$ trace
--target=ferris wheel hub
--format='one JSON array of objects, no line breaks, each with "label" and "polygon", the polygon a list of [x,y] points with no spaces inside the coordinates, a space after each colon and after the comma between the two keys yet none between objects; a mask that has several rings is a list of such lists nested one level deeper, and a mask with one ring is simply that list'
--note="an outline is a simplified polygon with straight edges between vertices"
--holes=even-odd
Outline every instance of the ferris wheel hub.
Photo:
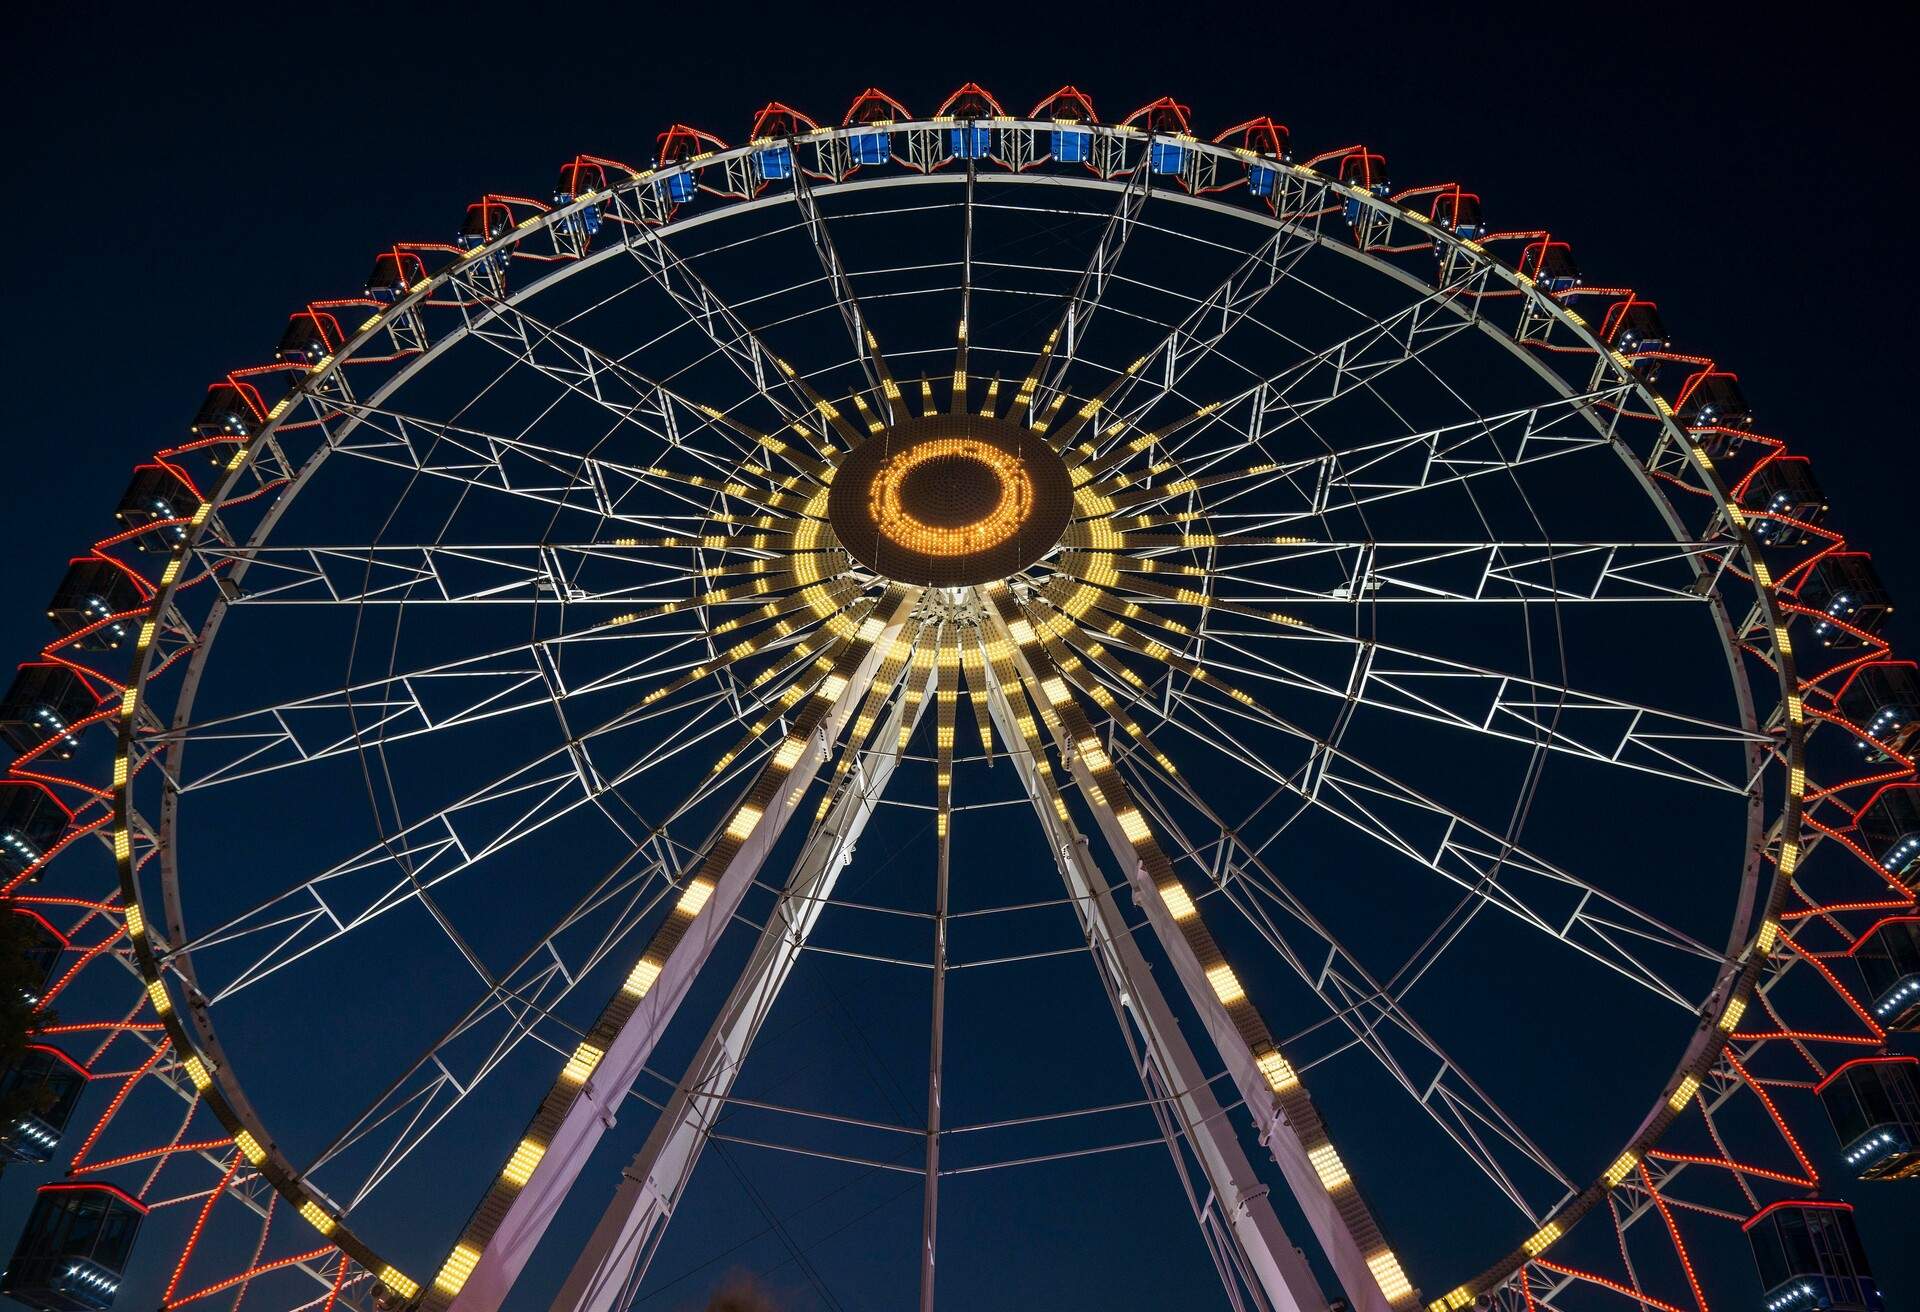
[{"label": "ferris wheel hub", "polygon": [[973,413],[909,417],[870,436],[838,461],[829,490],[828,517],[842,545],[859,562],[884,577],[905,583],[942,588],[967,587],[1008,577],[1039,561],[1057,545],[1073,513],[1071,478],[1063,461],[1040,435],[1020,424]]}]

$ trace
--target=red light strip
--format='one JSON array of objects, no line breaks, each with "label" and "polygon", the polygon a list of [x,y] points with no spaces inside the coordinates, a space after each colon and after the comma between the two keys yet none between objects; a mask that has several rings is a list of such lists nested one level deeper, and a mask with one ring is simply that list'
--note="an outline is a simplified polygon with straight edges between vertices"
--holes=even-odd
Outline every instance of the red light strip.
[{"label": "red light strip", "polygon": [[1852,1205],[1841,1201],[1823,1200],[1782,1200],[1767,1206],[1755,1214],[1742,1224],[1742,1230],[1747,1231],[1772,1212],[1789,1207],[1805,1209],[1852,1211]]},{"label": "red light strip", "polygon": [[108,1193],[136,1208],[143,1216],[150,1210],[149,1206],[120,1188],[105,1182],[63,1182],[51,1182],[38,1187],[37,1193],[77,1191],[95,1191]]},{"label": "red light strip", "polygon": [[48,1006],[68,985],[81,969],[111,947],[124,936],[125,931],[123,926],[116,932],[87,949],[61,976],[55,983],[48,988],[35,1008],[36,1012],[45,1010]]},{"label": "red light strip", "polygon": [[1729,1050],[1725,1059],[1760,1101],[1810,1180],[1817,1186],[1819,1175],[1780,1114],[1774,1102],[1761,1085],[1755,1081],[1739,1060]]},{"label": "red light strip", "polygon": [[161,1158],[177,1152],[190,1152],[207,1151],[229,1146],[233,1143],[231,1136],[215,1139],[184,1143],[175,1142],[163,1147],[144,1150],[73,1168],[75,1174],[91,1173],[137,1162]]},{"label": "red light strip", "polygon": [[190,1259],[197,1246],[215,1204],[230,1185],[244,1157],[236,1148],[218,1185],[208,1193],[193,1225],[161,1300],[164,1307],[171,1303]]},{"label": "red light strip", "polygon": [[1697,1312],[1707,1312],[1707,1305],[1690,1257],[1671,1211],[1643,1163],[1638,1169],[1642,1181],[1661,1216],[1691,1288]]},{"label": "red light strip", "polygon": [[1817,1188],[1818,1181],[1795,1176],[1790,1174],[1739,1162],[1723,1157],[1655,1150],[1651,1150],[1647,1155],[1649,1159],[1694,1165],[1717,1167],[1738,1175],[1751,1175],[1777,1183],[1807,1189]]},{"label": "red light strip", "polygon": [[[88,1153],[139,1080],[149,1073],[171,1046],[171,1040],[167,1039],[158,1044],[152,1054],[140,1068],[124,1082],[73,1157],[70,1169],[79,1170]],[[151,1029],[164,1029],[163,1025],[155,1023]],[[111,1026],[116,1029],[123,1028],[123,1024]],[[103,1028],[107,1026],[95,1025],[90,1028]]]},{"label": "red light strip", "polygon": [[162,1307],[170,1310],[236,1287],[261,1275],[302,1263],[314,1261],[337,1251],[331,1244],[322,1247],[269,1262],[256,1264],[245,1271],[185,1296],[165,1302]]},{"label": "red light strip", "polygon": [[1687,1310],[1654,1298],[1625,1284],[1590,1272],[1537,1258],[1533,1264],[1543,1270],[1594,1285],[1633,1300],[1637,1303],[1656,1312],[1685,1312]]}]

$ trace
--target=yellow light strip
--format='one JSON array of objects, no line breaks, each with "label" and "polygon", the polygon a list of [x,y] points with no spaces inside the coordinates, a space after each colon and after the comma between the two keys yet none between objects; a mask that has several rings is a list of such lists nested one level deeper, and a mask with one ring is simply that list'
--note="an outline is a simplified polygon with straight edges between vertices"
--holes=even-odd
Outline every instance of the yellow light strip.
[{"label": "yellow light strip", "polygon": [[1158,891],[1169,912],[1176,921],[1183,921],[1197,915],[1197,907],[1183,885],[1176,880],[1158,886]]},{"label": "yellow light strip", "polygon": [[710,899],[714,889],[713,883],[705,878],[695,878],[685,889],[675,907],[676,912],[691,917],[697,916]]},{"label": "yellow light strip", "polygon": [[1538,1256],[1556,1242],[1563,1232],[1560,1222],[1554,1221],[1547,1224],[1524,1242],[1523,1247],[1529,1256]]},{"label": "yellow light strip", "polygon": [[1393,1252],[1388,1249],[1381,1249],[1366,1258],[1367,1264],[1376,1282],[1390,1302],[1405,1298],[1413,1292],[1412,1285]]},{"label": "yellow light strip", "polygon": [[1300,1081],[1294,1070],[1277,1049],[1271,1049],[1256,1055],[1256,1063],[1263,1077],[1275,1093],[1287,1092],[1300,1086]]},{"label": "yellow light strip", "polygon": [[649,957],[642,957],[634,966],[623,986],[623,991],[636,998],[644,997],[662,972],[662,965]]},{"label": "yellow light strip", "polygon": [[561,1073],[561,1079],[571,1083],[581,1083],[590,1075],[605,1054],[603,1050],[587,1042],[581,1042]]},{"label": "yellow light strip", "polygon": [[420,1293],[420,1285],[397,1269],[389,1265],[383,1267],[379,1275],[380,1281],[404,1300],[411,1301]]},{"label": "yellow light strip", "polygon": [[1229,965],[1223,963],[1206,970],[1206,976],[1216,995],[1223,1004],[1230,1004],[1239,1001],[1246,996],[1244,987],[1240,983]]},{"label": "yellow light strip", "polygon": [[524,1186],[544,1156],[547,1146],[527,1137],[520,1142],[502,1172],[502,1178],[517,1187]]},{"label": "yellow light strip", "polygon": [[243,1129],[235,1134],[234,1142],[248,1162],[257,1168],[267,1161],[267,1151],[250,1132]]},{"label": "yellow light strip", "polygon": [[1330,1192],[1351,1184],[1351,1175],[1330,1142],[1308,1149],[1308,1157],[1324,1187]]},{"label": "yellow light strip", "polygon": [[742,806],[727,826],[726,834],[736,840],[743,840],[749,836],[762,815],[761,808],[749,804]]},{"label": "yellow light strip", "polygon": [[480,1251],[465,1244],[459,1244],[452,1250],[433,1282],[435,1289],[449,1297],[456,1295],[461,1291],[481,1256]]}]

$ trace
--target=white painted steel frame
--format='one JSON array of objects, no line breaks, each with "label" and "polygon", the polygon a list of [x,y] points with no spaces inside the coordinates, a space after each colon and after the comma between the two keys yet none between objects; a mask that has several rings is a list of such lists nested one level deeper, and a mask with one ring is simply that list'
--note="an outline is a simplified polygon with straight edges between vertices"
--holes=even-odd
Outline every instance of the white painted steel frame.
[{"label": "white painted steel frame", "polygon": [[[723,1108],[753,1043],[833,893],[900,759],[893,746],[901,730],[905,702],[895,697],[875,744],[863,753],[849,781],[803,849],[737,981],[641,1149],[623,1173],[616,1193],[554,1300],[551,1312],[618,1312],[630,1301],[692,1176],[710,1131]],[[922,699],[915,714],[923,716],[927,703]]]},{"label": "white painted steel frame", "polygon": [[[193,662],[193,669],[190,675],[190,679],[197,679],[201,662],[205,653],[211,646],[212,629],[217,626],[217,615],[199,632],[200,642],[196,650]],[[878,179],[849,184],[839,184],[843,187],[883,185],[899,185],[905,183],[925,181],[939,181],[944,180],[937,178],[895,178],[891,179]],[[291,491],[281,498],[281,503],[275,506],[269,517],[269,522],[263,524],[260,530],[256,530],[255,541],[264,540],[265,533],[270,527],[270,520],[277,517],[279,511],[286,501],[291,500]],[[409,375],[417,368],[424,365],[446,343],[445,339],[435,344],[426,357],[418,361],[406,371]],[[374,330],[363,330],[349,348],[356,348],[367,340]],[[1771,611],[1773,604],[1770,596],[1762,594],[1759,604],[1765,610]],[[1725,489],[1714,482],[1712,486],[1715,493],[1721,500],[1724,505],[1725,499]],[[1683,1069],[1693,1062],[1697,1060],[1697,1053],[1691,1051],[1682,1063]],[[1748,882],[1749,892],[1743,899],[1746,903],[1751,904],[1752,900],[1751,895],[1752,869],[1750,866]],[[1783,679],[1791,676],[1790,664],[1783,663],[1781,667]],[[1395,272],[1389,267],[1363,256],[1356,256],[1366,262],[1387,268],[1388,272]],[[1208,204],[1213,203],[1180,196],[1181,201],[1200,204]],[[123,788],[119,801],[123,809],[127,808],[129,804]],[[191,692],[183,689],[183,702],[191,703]],[[1374,205],[1373,199],[1363,196],[1359,198],[1362,204]],[[303,477],[296,481],[295,491],[299,482],[304,482],[304,476],[311,473],[311,467],[302,471]],[[1000,178],[995,177],[994,181],[1012,181],[1025,180],[1015,177]],[[401,380],[396,379],[383,391],[390,391],[394,387],[398,385]],[[1735,941],[1738,941],[1741,931],[1740,926],[1736,925],[1734,931]],[[528,288],[516,294],[516,298],[526,294],[534,288]],[[1731,990],[1727,990],[1723,995],[1723,1001],[1727,998],[1733,996]],[[1797,807],[1797,797],[1790,800],[1790,806]],[[173,883],[176,877],[170,873],[168,882]],[[170,844],[162,842],[163,850],[169,848]],[[1676,440],[1680,440],[1675,429],[1673,435]],[[1220,208],[1233,212],[1229,207],[1221,206]],[[1524,351],[1520,351],[1522,358],[1526,358]],[[1730,652],[1730,660],[1737,659]],[[141,665],[145,664],[143,651]],[[695,216],[697,219],[711,216]],[[570,268],[559,272],[571,272]],[[1736,685],[1741,682],[1736,676]],[[1390,208],[1382,205],[1383,210]],[[209,1034],[202,1038],[210,1038]],[[508,243],[502,242],[503,247]]]}]

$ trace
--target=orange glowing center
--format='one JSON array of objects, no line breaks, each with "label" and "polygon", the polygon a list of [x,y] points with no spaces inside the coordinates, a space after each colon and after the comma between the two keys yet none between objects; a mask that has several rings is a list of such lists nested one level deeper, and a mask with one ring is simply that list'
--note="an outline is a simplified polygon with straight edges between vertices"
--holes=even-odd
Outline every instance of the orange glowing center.
[{"label": "orange glowing center", "polygon": [[924,555],[952,557],[990,549],[1011,539],[1031,515],[1034,497],[1033,481],[1017,456],[989,444],[966,438],[942,438],[922,441],[885,461],[869,486],[868,509],[873,522],[885,536],[901,547]]}]

